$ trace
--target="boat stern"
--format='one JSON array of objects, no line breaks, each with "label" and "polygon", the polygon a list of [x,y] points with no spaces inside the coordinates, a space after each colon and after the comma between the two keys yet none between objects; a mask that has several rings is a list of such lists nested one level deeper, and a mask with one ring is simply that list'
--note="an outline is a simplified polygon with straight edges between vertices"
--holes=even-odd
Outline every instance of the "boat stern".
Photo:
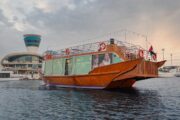
[{"label": "boat stern", "polygon": [[144,80],[150,78],[155,78],[159,77],[158,72],[158,68],[162,66],[166,61],[156,62],[149,61],[145,61],[143,60],[142,62],[138,64],[135,68],[130,70],[123,73],[118,74],[115,78],[114,77],[110,84],[107,85],[106,89],[119,88],[128,88],[132,87],[135,82],[137,81]]}]

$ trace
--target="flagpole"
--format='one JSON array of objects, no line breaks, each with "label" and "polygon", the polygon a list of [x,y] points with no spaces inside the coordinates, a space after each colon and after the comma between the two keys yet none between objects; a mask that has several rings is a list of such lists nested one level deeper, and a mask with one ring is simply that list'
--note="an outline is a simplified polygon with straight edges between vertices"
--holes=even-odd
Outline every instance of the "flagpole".
[{"label": "flagpole", "polygon": [[164,53],[165,49],[163,48],[162,50],[163,54],[163,61],[164,59]]},{"label": "flagpole", "polygon": [[148,50],[148,46],[147,39],[147,35],[146,37],[146,50]]},{"label": "flagpole", "polygon": [[172,55],[173,57],[172,53],[170,54],[171,58],[171,67],[172,65]]}]

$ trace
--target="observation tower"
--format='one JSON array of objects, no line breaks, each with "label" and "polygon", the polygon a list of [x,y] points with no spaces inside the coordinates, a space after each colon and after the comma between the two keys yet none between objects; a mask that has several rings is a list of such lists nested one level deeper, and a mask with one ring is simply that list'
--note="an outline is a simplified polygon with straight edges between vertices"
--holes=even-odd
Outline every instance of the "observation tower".
[{"label": "observation tower", "polygon": [[36,34],[25,34],[24,37],[24,41],[28,52],[35,53],[39,52],[38,51],[39,46],[41,41],[41,36]]}]

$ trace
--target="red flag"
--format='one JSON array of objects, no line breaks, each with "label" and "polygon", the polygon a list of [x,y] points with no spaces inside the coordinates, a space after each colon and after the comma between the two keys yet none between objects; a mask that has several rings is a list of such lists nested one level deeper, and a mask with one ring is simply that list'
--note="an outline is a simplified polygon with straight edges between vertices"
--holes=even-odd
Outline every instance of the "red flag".
[{"label": "red flag", "polygon": [[152,44],[149,49],[149,52],[153,60],[157,60],[157,55],[153,50]]},{"label": "red flag", "polygon": [[152,44],[149,49],[149,52],[152,52],[153,50]]}]

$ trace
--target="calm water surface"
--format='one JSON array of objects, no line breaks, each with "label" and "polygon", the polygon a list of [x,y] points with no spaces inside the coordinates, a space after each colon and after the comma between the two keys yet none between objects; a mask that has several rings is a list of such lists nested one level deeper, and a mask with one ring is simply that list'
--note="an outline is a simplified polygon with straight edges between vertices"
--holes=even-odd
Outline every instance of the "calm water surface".
[{"label": "calm water surface", "polygon": [[156,79],[151,79],[144,81],[139,81],[134,85],[134,89],[128,90],[119,90],[113,91],[99,90],[71,89],[63,88],[56,90],[50,90],[40,89],[41,81],[18,81],[0,82],[0,120],[51,120],[95,120],[99,120],[103,119],[107,120],[134,119],[157,119],[161,120],[166,119],[171,119],[173,120],[180,119],[180,78],[160,78]]}]

